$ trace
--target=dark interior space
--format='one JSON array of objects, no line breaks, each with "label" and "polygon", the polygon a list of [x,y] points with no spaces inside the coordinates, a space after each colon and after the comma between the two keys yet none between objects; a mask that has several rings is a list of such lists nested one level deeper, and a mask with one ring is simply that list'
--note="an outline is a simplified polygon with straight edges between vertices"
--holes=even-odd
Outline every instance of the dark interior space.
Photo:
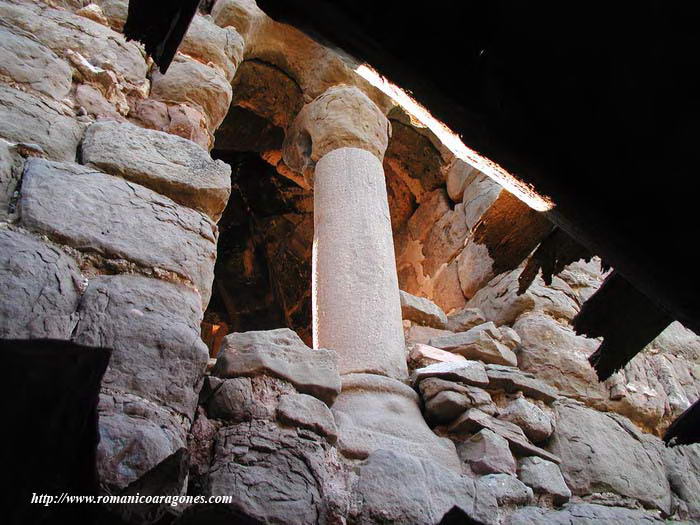
[{"label": "dark interior space", "polygon": [[[695,206],[698,184],[695,172],[698,164],[697,121],[700,114],[700,90],[697,81],[699,39],[697,15],[691,14],[691,6],[651,0],[631,3],[591,2],[577,6],[550,3],[486,2],[444,2],[427,9],[415,9],[399,1],[375,2],[348,0],[294,0],[283,2],[261,0],[258,5],[274,19],[288,22],[370,63],[391,81],[408,90],[436,116],[461,135],[466,145],[495,161],[554,201],[550,217],[572,236],[602,258],[667,313],[698,333],[700,329],[700,303],[694,258],[687,256],[686,246],[698,223]],[[663,249],[649,251],[650,242],[663,237]]]}]

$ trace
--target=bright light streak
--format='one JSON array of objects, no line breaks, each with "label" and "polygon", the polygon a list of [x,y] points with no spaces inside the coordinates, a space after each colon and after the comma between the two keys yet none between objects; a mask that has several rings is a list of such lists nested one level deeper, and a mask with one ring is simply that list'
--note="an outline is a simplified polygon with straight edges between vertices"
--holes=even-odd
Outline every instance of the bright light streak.
[{"label": "bright light streak", "polygon": [[542,212],[553,209],[554,205],[549,199],[541,196],[532,189],[496,163],[481,155],[466,146],[459,137],[443,123],[439,121],[425,108],[404,91],[391,83],[367,65],[361,65],[354,71],[389,97],[406,111],[415,120],[432,131],[445,146],[459,159],[478,169],[483,173],[497,182],[507,190],[535,210]]}]

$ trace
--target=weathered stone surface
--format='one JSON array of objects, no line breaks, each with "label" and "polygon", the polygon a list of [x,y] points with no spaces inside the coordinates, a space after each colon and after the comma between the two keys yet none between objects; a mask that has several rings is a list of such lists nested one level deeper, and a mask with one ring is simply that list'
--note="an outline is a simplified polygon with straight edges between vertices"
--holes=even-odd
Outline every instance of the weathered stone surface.
[{"label": "weathered stone surface", "polygon": [[478,169],[457,158],[447,171],[446,180],[447,190],[448,194],[452,200],[457,203],[461,202],[466,189],[470,184],[476,180],[479,175],[483,177]]},{"label": "weathered stone surface", "polygon": [[146,267],[155,267],[174,272],[190,280],[200,292],[203,304],[208,304],[216,255],[216,225],[199,212],[181,206],[151,190],[119,178],[106,175],[79,165],[50,162],[38,159],[29,159],[25,166],[20,204],[22,224],[28,228],[39,231],[79,249],[89,249],[107,257],[125,259]]},{"label": "weathered stone surface", "polygon": [[454,333],[447,330],[443,330],[412,324],[404,330],[405,340],[407,344],[414,343],[423,344],[427,345],[432,338],[448,335],[452,335]]},{"label": "weathered stone surface", "polygon": [[578,524],[585,525],[606,525],[612,523],[619,525],[657,524],[664,523],[664,521],[655,516],[644,511],[586,503],[576,503],[568,506],[560,511],[537,507],[528,507],[518,510],[506,519],[505,525],[536,525],[541,524],[564,525]]},{"label": "weathered stone surface", "polygon": [[471,400],[464,394],[449,390],[445,390],[436,394],[425,403],[425,408],[427,420],[439,424],[451,422],[472,405]]},{"label": "weathered stone surface", "polygon": [[103,15],[106,19],[112,29],[118,32],[121,32],[128,15],[128,0],[94,0],[94,3],[100,6]]},{"label": "weathered stone surface", "polygon": [[535,378],[533,374],[519,370],[518,368],[495,365],[486,365],[486,371],[490,381],[490,388],[504,390],[509,393],[514,393],[520,391],[532,398],[544,401],[550,403],[558,398],[557,391],[545,383]]},{"label": "weathered stone surface", "polygon": [[275,420],[280,397],[289,394],[296,394],[294,387],[286,381],[270,376],[262,375],[254,377],[241,377],[230,379],[221,379],[214,376],[207,376],[200,394],[200,403],[206,407],[207,413],[210,417],[236,423],[260,419]]},{"label": "weathered stone surface", "polygon": [[0,227],[0,338],[35,339],[46,338],[68,340],[78,320],[76,312],[84,286],[83,278],[75,261],[55,247],[44,243],[25,233],[10,230],[5,227]]},{"label": "weathered stone surface", "polygon": [[484,428],[465,441],[458,443],[457,450],[460,459],[476,474],[484,475],[496,473],[515,474],[516,470],[516,462],[510,450],[508,441],[491,430]]},{"label": "weathered stone surface", "polygon": [[442,379],[435,377],[422,380],[419,384],[419,388],[422,396],[426,402],[432,399],[441,392],[455,392],[464,396],[468,399],[471,407],[477,407],[484,412],[493,415],[497,410],[489,393],[480,388]]},{"label": "weathered stone surface", "polygon": [[193,20],[178,51],[198,60],[203,63],[213,65],[222,72],[223,76],[230,82],[233,78],[239,65],[243,59],[244,41],[240,34],[232,27],[220,27],[213,23],[210,16],[200,16],[196,15]]},{"label": "weathered stone surface", "polygon": [[424,242],[423,251],[424,259],[422,263],[424,274],[434,275],[442,264],[449,263],[454,259],[463,247],[468,233],[463,211],[463,205],[459,204],[454,209],[447,212],[433,225]]},{"label": "weathered stone surface", "polygon": [[487,321],[480,309],[476,308],[463,308],[447,316],[448,318],[447,329],[453,332],[465,332],[475,327],[487,322]]},{"label": "weathered stone surface", "polygon": [[309,430],[327,438],[330,443],[336,443],[338,435],[333,415],[326,404],[314,397],[304,394],[288,394],[280,397],[277,409],[277,419],[284,424]]},{"label": "weathered stone surface", "polygon": [[447,322],[447,316],[438,306],[428,299],[412,295],[400,289],[401,309],[403,319],[412,321],[420,325],[428,326],[440,329],[446,328]]},{"label": "weathered stone surface", "polygon": [[497,325],[512,325],[518,317],[527,312],[532,311],[542,312],[556,319],[570,320],[578,313],[580,306],[576,299],[576,295],[566,282],[555,276],[552,282],[552,286],[545,286],[541,276],[537,277],[526,292],[521,295],[517,295],[518,285],[518,278],[522,270],[518,269],[497,276],[477,292],[468,301],[467,306],[480,308],[488,320],[492,321]]},{"label": "weathered stone surface", "polygon": [[141,476],[180,448],[185,446],[187,429],[190,425],[185,426],[169,412],[136,396],[119,393],[104,393],[100,395],[99,412],[99,424],[100,440],[97,453],[97,466],[101,482],[112,487],[123,488]]},{"label": "weathered stone surface", "polygon": [[334,451],[326,441],[307,431],[280,427],[269,421],[252,421],[222,428],[217,435],[212,466],[208,479],[207,494],[233,496],[231,506],[264,523],[309,524],[333,522],[333,515],[347,506],[347,500],[340,477],[343,470]]},{"label": "weathered stone surface", "polygon": [[612,492],[638,500],[648,507],[657,508],[667,513],[671,510],[670,484],[666,478],[664,464],[659,449],[661,445],[658,439],[640,432],[625,418],[616,414],[598,412],[570,401],[556,404],[557,428],[547,448],[562,458],[561,468],[566,482],[574,494],[581,496],[601,492]]},{"label": "weathered stone surface", "polygon": [[10,208],[15,195],[15,191],[19,180],[19,165],[18,167],[19,156],[15,154],[14,149],[10,143],[0,139],[0,220],[4,220],[13,212]]},{"label": "weathered stone surface", "polygon": [[417,343],[409,345],[409,358],[408,356],[409,365],[413,368],[422,368],[436,363],[453,362],[462,362],[467,360],[463,356],[435,348],[424,344]]},{"label": "weathered stone surface", "polygon": [[246,36],[251,29],[258,26],[261,18],[265,16],[262,10],[258,8],[254,0],[219,0],[213,6],[211,15],[215,22],[222,27],[229,26],[235,27],[240,34]]},{"label": "weathered stone surface", "polygon": [[681,499],[687,507],[688,517],[700,521],[700,500],[698,496],[700,492],[700,444],[686,446],[681,446],[663,449],[663,455],[669,482],[675,496]]},{"label": "weathered stone surface", "polygon": [[250,377],[262,374],[268,374],[289,381],[301,392],[314,395],[330,406],[340,391],[341,385],[337,368],[335,351],[308,348],[295,333],[288,329],[269,330],[230,334],[225,338],[212,374],[221,378],[242,377]]},{"label": "weathered stone surface", "polygon": [[554,429],[552,418],[535,404],[523,398],[517,398],[500,411],[500,418],[515,424],[521,428],[529,439],[536,443],[546,440],[552,433]]},{"label": "weathered stone surface", "polygon": [[430,297],[444,312],[452,312],[463,308],[466,304],[466,299],[461,290],[457,268],[457,260],[452,260],[451,262],[441,265],[433,276],[430,277],[427,285],[431,291]]},{"label": "weathered stone surface", "polygon": [[419,206],[408,221],[408,229],[412,238],[419,241],[424,241],[435,223],[448,212],[450,211],[450,207],[446,191],[442,187],[424,195]]},{"label": "weathered stone surface", "polygon": [[464,205],[465,217],[469,230],[473,230],[476,225],[484,214],[498,198],[503,190],[501,186],[492,179],[482,173],[478,172],[473,178],[465,187],[463,194],[462,201]]},{"label": "weathered stone surface", "polygon": [[84,17],[75,16],[71,11],[43,7],[39,4],[28,4],[18,5],[5,2],[0,5],[0,18],[18,29],[25,31],[60,55],[69,50],[80,54],[95,66],[108,68],[116,72],[132,84],[139,86],[145,82],[147,70],[146,61],[137,44],[133,42],[127,43],[122,35],[115,33],[111,29]]},{"label": "weathered stone surface", "polygon": [[[201,108],[197,108],[187,104],[170,104],[149,98],[149,99],[134,101],[128,115],[130,121],[141,127],[161,131],[187,139],[197,144],[206,150],[210,150],[214,138],[208,130],[208,124]],[[111,118],[108,120],[122,120],[118,118]]]},{"label": "weathered stone surface", "polygon": [[213,453],[213,446],[214,440],[218,427],[216,423],[207,418],[203,409],[198,407],[196,417],[188,433],[188,450],[190,457],[190,472],[192,476],[191,483],[197,483],[198,478],[208,473]]},{"label": "weathered stone surface", "polygon": [[499,329],[501,336],[501,342],[509,348],[514,351],[518,349],[522,343],[522,341],[518,333],[513,329],[507,326],[500,326]]},{"label": "weathered stone surface", "polygon": [[449,439],[440,437],[433,433],[426,424],[420,411],[418,396],[415,391],[400,381],[387,377],[370,374],[348,374],[343,376],[342,392],[333,407],[333,411],[339,432],[338,449],[344,456],[355,459],[364,459],[378,449],[388,449],[427,459],[449,469],[460,472],[460,463],[453,443]]},{"label": "weathered stone surface", "polygon": [[77,325],[73,339],[80,344],[114,349],[103,382],[103,388],[132,393],[169,408],[188,418],[192,418],[197,402],[197,387],[208,360],[208,350],[198,335],[202,314],[199,295],[187,287],[144,277],[128,275],[100,276],[90,280],[79,308],[80,320]]},{"label": "weathered stone surface", "polygon": [[[696,345],[694,336],[684,337],[679,345],[654,342],[634,359],[620,372],[604,383],[599,383],[587,359],[598,347],[599,341],[575,335],[571,328],[538,313],[530,313],[519,318],[514,327],[523,338],[519,353],[519,363],[521,368],[535,374],[565,395],[579,400],[599,410],[614,411],[626,416],[645,429],[660,434],[700,393],[700,367],[697,360],[692,358]],[[668,329],[656,339],[661,342],[666,340]]]},{"label": "weathered stone surface", "polygon": [[433,377],[459,382],[475,386],[487,386],[489,382],[483,365],[477,361],[464,361],[462,362],[451,362],[437,363],[414,371],[411,377],[412,384],[417,384],[425,379]]},{"label": "weathered stone surface", "polygon": [[12,81],[59,100],[67,95],[71,87],[71,70],[67,62],[61,59],[52,51],[20,31],[15,32],[8,27],[0,26],[0,76],[9,77]]},{"label": "weathered stone surface", "polygon": [[500,342],[501,334],[493,323],[484,323],[465,332],[430,339],[429,345],[463,355],[468,359],[480,360],[486,363],[517,366],[517,357],[509,348]]},{"label": "weathered stone surface", "polygon": [[561,505],[565,503],[570,499],[572,495],[563,478],[559,467],[554,463],[535,456],[518,459],[518,477],[523,483],[532,488],[535,494],[551,499],[555,505]]},{"label": "weathered stone surface", "polygon": [[82,163],[113,175],[117,175],[169,197],[180,204],[202,211],[216,221],[220,218],[228,200],[231,189],[230,166],[219,160],[213,160],[205,150],[188,140],[162,132],[140,128],[131,124],[104,121],[94,123],[87,129],[82,145]]},{"label": "weathered stone surface", "polygon": [[504,506],[517,506],[530,504],[533,500],[533,493],[532,489],[523,483],[514,476],[506,474],[490,474],[479,478],[478,483],[485,487],[485,489],[495,496],[499,507]]},{"label": "weathered stone surface", "polygon": [[495,523],[497,506],[494,496],[488,492],[482,491],[475,481],[442,468],[429,461],[386,450],[379,450],[373,454],[359,468],[357,481],[353,491],[357,501],[351,514],[352,522],[361,525],[367,525],[379,523],[391,523],[409,525],[425,525],[437,523],[454,506],[459,507],[467,516],[480,523]]},{"label": "weathered stone surface", "polygon": [[468,410],[461,416],[448,428],[449,432],[457,434],[472,433],[477,432],[484,428],[488,429],[507,439],[513,452],[518,455],[535,455],[556,463],[560,463],[560,458],[553,454],[530,443],[523,432],[518,426],[506,421],[499,420],[475,408]]},{"label": "weathered stone surface", "polygon": [[49,158],[64,161],[74,161],[77,149],[83,130],[83,126],[72,118],[65,115],[56,104],[19,90],[0,85],[0,137],[12,142],[22,142],[38,144],[46,153]]},{"label": "weathered stone surface", "polygon": [[156,71],[153,76],[151,96],[160,100],[193,105],[202,109],[207,119],[210,131],[215,130],[222,122],[229,108],[232,98],[232,92],[231,87],[224,76],[218,73],[215,69],[181,55],[177,55],[165,76]]},{"label": "weathered stone surface", "polygon": [[382,161],[387,147],[390,130],[389,122],[377,106],[362,92],[356,87],[343,85],[331,88],[301,110],[287,132],[283,148],[283,156],[286,164],[295,171],[311,176],[317,162],[326,154],[339,148],[356,148],[368,151]]}]

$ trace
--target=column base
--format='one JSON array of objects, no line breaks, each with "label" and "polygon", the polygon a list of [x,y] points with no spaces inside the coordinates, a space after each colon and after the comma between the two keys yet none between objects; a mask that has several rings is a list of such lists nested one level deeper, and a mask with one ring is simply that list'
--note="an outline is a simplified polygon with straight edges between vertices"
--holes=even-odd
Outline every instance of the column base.
[{"label": "column base", "polygon": [[407,454],[434,461],[447,468],[461,474],[461,465],[453,442],[446,438],[442,438],[433,433],[427,425],[420,411],[418,396],[414,390],[398,380],[373,374],[347,374],[342,377],[342,390],[332,408],[339,431],[338,447],[341,453],[347,457],[357,459],[364,459],[377,449],[384,449]]}]

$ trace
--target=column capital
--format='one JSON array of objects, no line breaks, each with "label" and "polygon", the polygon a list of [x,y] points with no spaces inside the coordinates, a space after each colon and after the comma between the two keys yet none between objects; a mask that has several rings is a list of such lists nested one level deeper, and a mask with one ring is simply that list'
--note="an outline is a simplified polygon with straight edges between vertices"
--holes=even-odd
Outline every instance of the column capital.
[{"label": "column capital", "polygon": [[347,147],[363,149],[370,152],[382,162],[391,132],[390,122],[372,100],[355,86],[339,85],[330,88],[314,100],[303,107],[287,131],[283,147],[283,158],[288,167],[302,174],[309,180],[313,180],[313,174],[316,163],[326,154],[337,149]]}]

